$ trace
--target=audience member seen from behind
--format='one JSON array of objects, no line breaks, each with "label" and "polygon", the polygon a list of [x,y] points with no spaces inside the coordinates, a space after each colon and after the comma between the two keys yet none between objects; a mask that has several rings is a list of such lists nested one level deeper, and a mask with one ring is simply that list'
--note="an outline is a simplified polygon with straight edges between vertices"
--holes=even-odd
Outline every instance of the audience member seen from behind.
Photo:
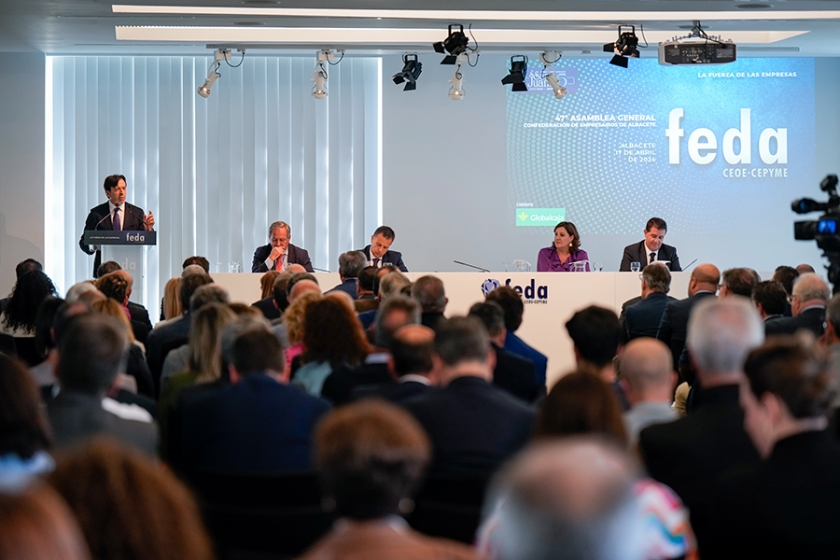
[{"label": "audience member seen from behind", "polygon": [[58,354],[56,346],[53,324],[58,311],[64,304],[64,300],[54,297],[48,297],[41,304],[36,315],[35,342],[35,349],[41,361],[30,369],[30,374],[45,396],[50,396],[52,387],[57,383],[55,372]]},{"label": "audience member seen from behind", "polygon": [[21,492],[6,493],[0,490],[0,560],[91,560],[87,545],[73,513],[57,493],[47,486],[29,487]]},{"label": "audience member seen from behind", "polygon": [[712,503],[713,494],[718,488],[720,478],[730,471],[757,463],[758,453],[744,430],[743,413],[739,403],[739,387],[744,380],[743,365],[749,352],[763,342],[764,331],[757,312],[748,300],[740,296],[721,299],[708,298],[693,309],[689,326],[687,346],[696,367],[699,386],[691,412],[684,418],[670,423],[654,425],[642,430],[639,437],[639,447],[649,473],[655,479],[671,487],[682,499],[691,512],[691,523],[697,537],[701,557],[709,521],[719,513]]},{"label": "audience member seen from behind", "polygon": [[312,395],[319,397],[324,380],[335,370],[343,366],[354,367],[361,364],[369,352],[369,345],[359,322],[349,304],[334,296],[310,303],[305,312],[304,320],[303,351],[301,356],[303,365],[296,371],[292,382]]},{"label": "audience member seen from behind", "polygon": [[[26,274],[36,270],[41,271],[42,267],[41,263],[29,257],[15,266],[16,282]],[[9,300],[10,296],[0,299],[0,314],[4,310]]]},{"label": "audience member seen from behind", "polygon": [[493,482],[485,507],[490,516],[479,533],[479,550],[489,560],[644,560],[663,556],[651,556],[641,505],[633,492],[637,468],[627,454],[612,442],[589,438],[574,437],[558,441],[547,441],[531,447],[506,466]]},{"label": "audience member seen from behind", "polygon": [[302,556],[302,560],[347,557],[374,558],[386,560],[408,558],[471,559],[477,558],[471,549],[462,544],[425,536],[412,530],[398,515],[412,511],[411,497],[419,482],[430,457],[430,443],[421,426],[406,412],[392,405],[374,400],[365,400],[336,409],[322,420],[315,435],[316,464],[324,495],[324,502],[330,505],[340,518],[332,530]]},{"label": "audience member seen from behind", "polygon": [[51,442],[51,431],[43,409],[38,388],[21,362],[13,358],[0,354],[0,489],[11,490],[20,489],[35,476],[51,471],[54,466],[53,461],[48,452]]},{"label": "audience member seen from behind", "polygon": [[771,320],[784,316],[786,306],[788,305],[787,295],[781,283],[774,280],[760,282],[754,286],[751,296],[752,300],[764,323]]},{"label": "audience member seen from behind", "polygon": [[538,254],[537,263],[537,272],[546,272],[590,271],[588,256],[585,250],[580,249],[581,243],[577,228],[573,223],[564,221],[557,224],[554,229],[554,241],[552,246],[541,249]]},{"label": "audience member seen from behind", "polygon": [[676,299],[667,295],[670,290],[671,274],[666,266],[654,262],[644,268],[641,274],[641,300],[624,308],[620,319],[623,323],[622,330],[622,342],[625,343],[630,340],[642,337],[655,337],[666,306]]},{"label": "audience member seen from behind", "polygon": [[434,474],[455,475],[488,476],[525,445],[531,436],[534,422],[534,412],[532,408],[492,384],[494,359],[487,332],[481,322],[472,317],[454,317],[441,322],[436,331],[433,357],[434,369],[443,388],[404,403],[405,407],[418,419],[431,438],[434,450],[434,458],[431,470]]},{"label": "audience member seen from behind", "polygon": [[305,292],[294,300],[286,309],[282,317],[282,322],[287,343],[284,347],[284,379],[289,380],[293,373],[293,361],[303,353],[304,321],[307,308],[313,302],[324,299],[320,291]]},{"label": "audience member seen from behind", "polygon": [[157,328],[181,316],[182,312],[181,303],[178,296],[179,287],[182,280],[180,276],[171,279],[167,282],[164,289],[163,304],[163,321],[158,322],[154,327]]},{"label": "audience member seen from behind", "polygon": [[837,392],[837,373],[830,370],[824,357],[814,349],[790,339],[776,339],[753,351],[749,356],[744,367],[747,381],[742,387],[741,402],[745,412],[745,428],[764,460],[749,470],[733,475],[720,489],[713,529],[703,549],[703,557],[780,559],[801,558],[837,558],[840,553],[840,536],[836,529],[840,521],[840,446],[827,429],[826,414]]},{"label": "audience member seen from behind", "polygon": [[[574,372],[563,377],[557,382],[543,402],[537,417],[535,439],[540,442],[552,439],[594,435],[627,449],[628,439],[619,404],[609,385],[591,373],[585,372]],[[696,552],[694,537],[688,523],[688,514],[679,499],[669,488],[649,479],[643,479],[636,482],[634,490],[643,508],[641,514],[645,520],[646,534],[644,541],[648,551],[646,557],[650,559],[694,558]]]},{"label": "audience member seen from behind", "polygon": [[421,318],[421,323],[426,326],[434,330],[440,322],[445,319],[444,313],[448,302],[443,283],[439,278],[432,275],[426,275],[417,279],[411,286],[411,297],[420,304],[422,313]]},{"label": "audience member seen from behind", "polygon": [[618,352],[621,338],[621,326],[618,318],[613,310],[595,306],[590,306],[575,313],[565,326],[569,335],[573,342],[574,352],[578,369],[592,373],[598,376],[606,382],[611,384],[618,398],[623,409],[627,408],[626,401],[622,391],[616,380],[616,371],[614,360]]},{"label": "audience member seen from behind", "polygon": [[12,294],[0,316],[0,334],[6,334],[18,338],[35,338],[35,322],[37,310],[44,299],[51,296],[57,296],[57,291],[49,277],[42,272],[36,270],[26,274],[17,281]]},{"label": "audience member seen from behind", "polygon": [[791,305],[792,317],[781,317],[765,323],[765,331],[767,335],[795,334],[798,330],[806,330],[811,332],[817,337],[821,336],[824,330],[825,306],[831,296],[831,289],[823,279],[814,273],[803,273],[795,281],[791,298]]},{"label": "audience member seen from behind", "polygon": [[111,560],[116,558],[170,560],[211,560],[213,556],[211,542],[203,526],[198,508],[190,492],[171,473],[145,457],[109,439],[99,438],[59,456],[55,470],[47,480],[61,495],[79,520],[93,560]]},{"label": "audience member seen from behind", "polygon": [[668,348],[660,341],[650,338],[639,338],[629,343],[624,349],[620,358],[622,375],[620,382],[631,408],[624,415],[624,421],[632,446],[636,445],[640,431],[650,425],[669,422],[678,419],[678,413],[671,405],[677,376],[673,370],[671,356]]},{"label": "audience member seen from behind", "polygon": [[111,388],[118,373],[125,365],[128,349],[128,339],[123,327],[114,318],[98,314],[84,314],[70,319],[61,332],[57,332],[59,345],[59,357],[57,373],[61,389],[58,396],[46,404],[56,446],[60,448],[79,443],[96,435],[109,435],[152,456],[156,455],[157,440],[156,427],[153,422],[123,418],[103,408],[103,401]]},{"label": "audience member seen from behind", "polygon": [[506,335],[503,347],[513,353],[525,357],[534,363],[537,383],[544,390],[546,383],[547,357],[543,354],[529,345],[515,334],[523,322],[524,306],[521,295],[513,288],[509,286],[502,286],[490,292],[486,297],[486,301],[490,301],[500,304],[504,313]]},{"label": "audience member seen from behind", "polygon": [[233,361],[229,368],[231,383],[229,388],[204,395],[181,413],[180,465],[189,480],[202,471],[233,474],[275,474],[307,471],[311,468],[311,435],[318,420],[330,408],[328,403],[284,382],[281,378],[283,367],[282,347],[278,338],[266,328],[245,330],[233,342],[231,352]]},{"label": "audience member seen from behind", "polygon": [[138,344],[134,337],[129,320],[124,308],[115,299],[107,298],[106,299],[94,302],[91,306],[91,311],[114,318],[121,326],[130,343],[127,360],[124,371],[119,371],[129,376],[134,380],[134,387],[128,387],[133,391],[151,398],[154,398],[154,385],[145,358],[142,346]]},{"label": "audience member seen from behind", "polygon": [[[783,265],[776,268],[772,280],[774,280],[781,283],[785,291],[788,298],[792,295],[793,283],[799,275],[799,272],[793,267]],[[789,302],[786,306],[784,314],[786,316],[792,316]]]}]

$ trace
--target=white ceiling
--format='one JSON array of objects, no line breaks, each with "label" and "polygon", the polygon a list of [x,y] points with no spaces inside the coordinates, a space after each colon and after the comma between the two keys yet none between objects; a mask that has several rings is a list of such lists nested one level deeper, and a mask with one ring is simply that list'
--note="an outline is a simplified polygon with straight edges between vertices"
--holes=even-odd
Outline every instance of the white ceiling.
[{"label": "white ceiling", "polygon": [[[840,56],[840,0],[730,1],[704,0],[597,0],[577,1],[547,0],[464,0],[456,5],[460,13],[330,13],[316,12],[324,9],[365,10],[452,10],[452,2],[443,0],[137,0],[122,5],[185,7],[191,9],[169,14],[114,13],[111,2],[100,0],[0,0],[0,52],[38,51],[53,54],[206,54],[207,45],[247,45],[249,56],[282,52],[310,52],[317,47],[347,47],[348,56],[406,50],[432,50],[426,36],[440,28],[438,41],[445,36],[447,23],[471,24],[482,49],[506,52],[544,47],[564,51],[567,56],[604,56],[598,45],[615,39],[617,24],[642,25],[652,46],[643,56],[654,56],[655,43],[666,37],[686,34],[692,20],[699,18],[710,33],[737,39],[740,56]],[[154,40],[139,40],[135,27],[156,26]],[[312,13],[277,14],[277,10],[298,8],[317,11]],[[489,30],[499,31],[507,39],[495,41]],[[116,27],[125,27],[120,34],[132,38],[117,41]],[[217,8],[216,12],[243,12],[208,14],[198,8]],[[511,12],[507,14],[475,13],[479,10]],[[536,19],[528,12],[551,12]],[[779,39],[796,31],[796,36]],[[410,30],[404,37],[400,29]]]}]

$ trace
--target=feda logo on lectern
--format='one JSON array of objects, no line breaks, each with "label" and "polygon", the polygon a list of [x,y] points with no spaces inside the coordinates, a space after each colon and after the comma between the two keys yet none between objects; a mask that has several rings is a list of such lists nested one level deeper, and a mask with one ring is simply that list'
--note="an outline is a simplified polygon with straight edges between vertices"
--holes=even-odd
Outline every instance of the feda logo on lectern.
[{"label": "feda logo on lectern", "polygon": [[[542,303],[548,303],[548,285],[536,285],[535,279],[532,277],[529,283],[523,286],[512,284],[513,279],[507,278],[503,284],[512,288],[523,296],[523,302],[527,304]],[[486,279],[482,284],[481,288],[483,295],[487,296],[491,292],[502,285],[497,279]]]}]

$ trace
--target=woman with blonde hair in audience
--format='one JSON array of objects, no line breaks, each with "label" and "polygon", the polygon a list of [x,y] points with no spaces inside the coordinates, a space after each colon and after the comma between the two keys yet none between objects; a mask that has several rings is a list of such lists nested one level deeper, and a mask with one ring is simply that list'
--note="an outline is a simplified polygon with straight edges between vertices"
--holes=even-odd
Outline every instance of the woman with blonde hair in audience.
[{"label": "woman with blonde hair in audience", "polygon": [[127,390],[154,398],[154,386],[151,374],[146,361],[143,346],[136,341],[128,316],[124,307],[111,297],[94,301],[91,305],[92,311],[116,318],[122,327],[130,342],[126,371],[122,372],[135,379],[136,387],[128,386]]},{"label": "woman with blonde hair in audience", "polygon": [[0,489],[20,489],[34,477],[52,470],[55,465],[47,450],[51,445],[51,430],[43,408],[38,388],[27,370],[19,360],[0,354]]},{"label": "woman with blonde hair in audience", "polygon": [[304,317],[301,361],[303,365],[295,372],[292,381],[312,395],[320,396],[324,380],[335,370],[342,367],[355,367],[363,363],[370,350],[364,331],[348,299],[346,294],[332,294],[309,304],[305,310]]},{"label": "woman with blonde hair in audience", "polygon": [[168,280],[165,286],[162,304],[162,313],[164,320],[156,323],[155,328],[168,323],[182,316],[182,309],[179,297],[179,290],[182,278],[180,276]]},{"label": "woman with blonde hair in audience", "polygon": [[338,515],[339,519],[331,531],[316,543],[302,556],[300,560],[320,560],[330,558],[364,558],[388,560],[433,558],[440,560],[477,560],[476,554],[466,545],[439,538],[428,537],[414,531],[398,516],[414,509],[411,498],[430,459],[432,445],[420,424],[407,412],[393,405],[377,400],[365,400],[335,409],[320,421],[315,434],[315,459],[323,493],[323,502]]},{"label": "woman with blonde hair in audience", "polygon": [[210,540],[205,529],[195,500],[185,486],[172,474],[144,456],[125,447],[113,440],[98,438],[59,457],[56,468],[47,481],[59,492],[76,515],[94,560],[130,559],[135,560],[212,560],[213,554]]},{"label": "woman with blonde hair in audience", "polygon": [[0,491],[0,560],[90,560],[88,548],[78,524],[73,514],[58,494],[48,486],[30,487],[22,492],[6,493]]},{"label": "woman with blonde hair in audience", "polygon": [[288,341],[288,345],[284,350],[284,379],[290,379],[292,372],[292,364],[294,359],[302,354],[303,348],[302,344],[304,332],[304,322],[305,312],[311,303],[323,299],[323,295],[317,292],[308,292],[301,295],[293,302],[287,308],[282,317],[282,323],[285,328],[285,333]]}]

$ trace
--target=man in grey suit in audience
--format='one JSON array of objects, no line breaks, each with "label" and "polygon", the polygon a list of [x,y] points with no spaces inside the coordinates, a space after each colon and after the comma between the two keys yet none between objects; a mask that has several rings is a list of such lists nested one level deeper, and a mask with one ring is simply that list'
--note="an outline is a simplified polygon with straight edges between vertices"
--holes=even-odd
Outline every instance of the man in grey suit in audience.
[{"label": "man in grey suit in audience", "polygon": [[114,318],[99,314],[86,314],[71,319],[65,332],[60,334],[57,374],[61,389],[57,397],[48,403],[47,410],[56,446],[65,447],[98,435],[108,435],[151,456],[157,456],[157,427],[147,412],[133,405],[123,405],[105,398],[118,373],[125,370],[129,346],[127,335]]}]

